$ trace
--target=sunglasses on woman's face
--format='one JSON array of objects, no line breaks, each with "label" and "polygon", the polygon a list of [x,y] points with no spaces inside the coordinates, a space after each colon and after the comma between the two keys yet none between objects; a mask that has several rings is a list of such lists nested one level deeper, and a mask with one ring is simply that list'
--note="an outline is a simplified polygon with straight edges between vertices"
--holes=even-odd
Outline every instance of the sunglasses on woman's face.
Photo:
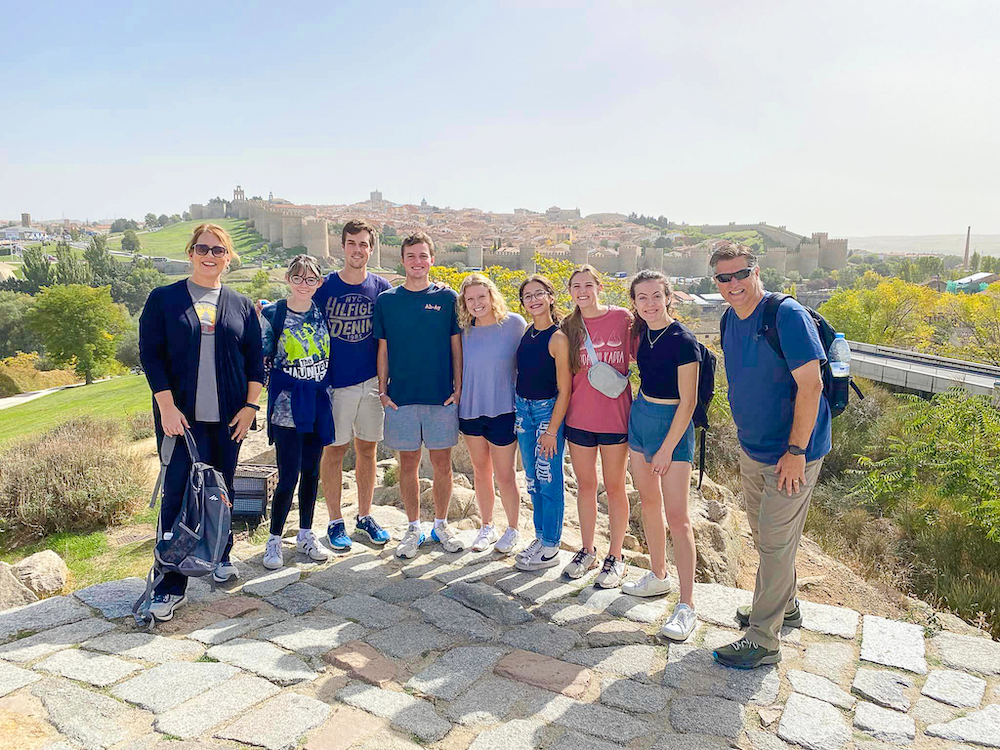
[{"label": "sunglasses on woman's face", "polygon": [[316,277],[305,277],[298,275],[289,276],[289,279],[293,284],[298,285],[304,283],[308,286],[312,287],[319,283],[320,279]]},{"label": "sunglasses on woman's face", "polygon": [[730,282],[735,279],[738,280],[744,280],[748,278],[753,269],[751,268],[744,268],[732,273],[717,273],[714,277],[717,282],[721,284],[725,284]]},{"label": "sunglasses on woman's face", "polygon": [[197,244],[193,246],[194,252],[201,256],[205,256],[210,253],[215,257],[222,257],[226,255],[228,251],[224,246],[210,246],[203,244]]}]

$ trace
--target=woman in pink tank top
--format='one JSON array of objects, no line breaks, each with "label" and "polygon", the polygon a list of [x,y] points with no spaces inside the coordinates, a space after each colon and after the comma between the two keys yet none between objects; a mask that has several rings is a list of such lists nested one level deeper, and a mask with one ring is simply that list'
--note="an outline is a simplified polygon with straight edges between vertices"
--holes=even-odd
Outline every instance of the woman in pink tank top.
[{"label": "woman in pink tank top", "polygon": [[621,585],[626,567],[622,559],[622,546],[628,526],[629,503],[625,485],[628,450],[628,420],[632,397],[630,385],[617,398],[611,398],[596,390],[589,382],[588,371],[592,364],[584,343],[589,335],[597,358],[627,376],[629,367],[631,315],[626,309],[602,304],[600,298],[603,286],[599,272],[590,265],[575,268],[567,284],[575,309],[563,322],[562,327],[569,340],[570,359],[573,373],[572,392],[564,429],[577,482],[577,503],[583,547],[563,571],[570,578],[580,578],[597,565],[597,552],[594,539],[597,515],[597,458],[600,451],[611,532],[610,548],[595,582],[598,587],[613,588]]}]

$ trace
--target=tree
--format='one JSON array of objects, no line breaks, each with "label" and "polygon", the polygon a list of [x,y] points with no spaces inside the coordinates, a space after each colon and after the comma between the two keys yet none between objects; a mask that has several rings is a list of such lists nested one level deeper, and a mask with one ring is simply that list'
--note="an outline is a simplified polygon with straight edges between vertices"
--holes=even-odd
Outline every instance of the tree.
[{"label": "tree", "polygon": [[182,221],[181,216],[177,214],[174,214],[170,216],[168,221],[171,225]]},{"label": "tree", "polygon": [[130,229],[134,230],[138,228],[138,224],[133,220],[121,218],[113,221],[110,228],[110,233],[120,233]]},{"label": "tree", "polygon": [[86,261],[76,258],[68,245],[60,243],[56,248],[55,253],[56,261],[53,274],[55,284],[62,285],[90,284],[93,278],[90,268]]},{"label": "tree", "polygon": [[832,326],[849,339],[879,345],[918,348],[927,348],[933,329],[929,322],[937,309],[937,294],[926,287],[907,283],[899,279],[881,279],[872,287],[874,274],[865,274],[852,289],[839,288],[828,301],[821,306],[820,311]]},{"label": "tree", "polygon": [[766,290],[770,292],[781,292],[786,283],[785,277],[776,269],[772,268],[762,268],[760,274],[760,278]]},{"label": "tree", "polygon": [[167,283],[167,277],[156,269],[149,259],[136,258],[129,265],[119,264],[124,267],[111,289],[113,301],[124,305],[133,316],[141,311],[150,293],[154,289]]},{"label": "tree", "polygon": [[[89,269],[91,277],[90,282],[97,286],[112,285],[117,277],[118,264],[114,259],[107,246],[107,238],[103,235],[95,235],[90,238],[88,246],[84,251],[84,259]],[[127,230],[122,240],[123,245],[130,232],[134,237],[134,231]],[[82,282],[70,282],[74,283],[84,283]]]},{"label": "tree", "polygon": [[191,220],[191,216],[189,212],[188,211],[184,211],[182,215],[183,222],[184,221],[189,221]]},{"label": "tree", "polygon": [[161,227],[166,226],[169,222],[169,217],[165,214],[161,214],[156,221],[157,225]]},{"label": "tree", "polygon": [[32,295],[36,294],[44,287],[51,286],[54,282],[54,275],[52,267],[39,246],[30,246],[25,248],[22,256],[24,280],[22,287],[25,292]]},{"label": "tree", "polygon": [[78,283],[62,286],[49,286],[39,293],[28,315],[28,325],[43,341],[47,356],[58,366],[72,365],[77,373],[85,378],[87,384],[92,383],[95,369],[113,359],[116,351],[115,338],[127,328],[127,320],[122,308],[112,301],[109,287],[92,288]]},{"label": "tree", "polygon": [[145,227],[148,229],[157,226],[157,217],[154,213],[150,212],[145,215],[144,220]]},{"label": "tree", "polygon": [[673,242],[671,238],[665,235],[661,235],[654,241],[654,246],[658,248],[668,249],[673,247]]},{"label": "tree", "polygon": [[42,349],[41,342],[38,336],[31,331],[27,324],[27,315],[33,303],[32,297],[26,294],[8,291],[0,291],[0,359],[13,356],[18,352],[34,352]]},{"label": "tree", "polygon": [[974,273],[978,272],[980,265],[981,257],[978,251],[974,251],[970,259],[970,271]]},{"label": "tree", "polygon": [[961,346],[954,348],[954,354],[959,357],[1000,366],[1000,283],[996,283],[988,287],[986,291],[976,294],[946,295],[955,328],[966,333],[967,339]]},{"label": "tree", "polygon": [[141,248],[141,244],[139,238],[134,230],[129,229],[125,231],[121,243],[122,250],[131,254],[137,254]]}]

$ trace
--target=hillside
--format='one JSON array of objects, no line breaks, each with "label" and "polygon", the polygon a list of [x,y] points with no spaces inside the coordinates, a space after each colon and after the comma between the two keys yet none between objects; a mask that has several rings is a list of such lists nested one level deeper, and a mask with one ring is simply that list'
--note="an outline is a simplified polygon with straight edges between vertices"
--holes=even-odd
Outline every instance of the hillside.
[{"label": "hillside", "polygon": [[[848,237],[850,250],[863,250],[877,253],[898,254],[917,253],[961,256],[964,252],[966,238],[964,234],[948,235],[879,236]],[[973,234],[970,243],[970,253],[977,251],[982,255],[1000,256],[1000,235]]]},{"label": "hillside", "polygon": [[[203,222],[197,221],[187,221],[171,225],[152,232],[137,232],[140,241],[143,255],[180,259],[185,257],[184,247],[194,227]],[[237,254],[242,254],[263,240],[254,230],[248,228],[246,220],[232,219],[221,219],[214,222],[226,229],[232,237]],[[120,250],[122,234],[114,234],[109,237],[108,247],[113,250]]]}]

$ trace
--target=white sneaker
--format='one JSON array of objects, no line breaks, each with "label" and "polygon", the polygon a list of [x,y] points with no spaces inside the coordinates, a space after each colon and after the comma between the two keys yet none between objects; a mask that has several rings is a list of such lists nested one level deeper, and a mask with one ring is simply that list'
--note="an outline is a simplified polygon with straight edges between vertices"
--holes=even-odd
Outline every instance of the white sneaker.
[{"label": "white sneaker", "polygon": [[148,613],[157,621],[161,622],[171,620],[177,608],[186,603],[186,595],[183,594],[179,595],[154,595],[148,607]]},{"label": "white sneaker", "polygon": [[540,539],[536,538],[531,541],[531,542],[526,548],[517,553],[515,560],[527,559],[531,557],[542,547],[542,543]]},{"label": "white sneaker", "polygon": [[400,558],[411,559],[417,554],[418,547],[422,545],[426,538],[422,530],[410,527],[408,527],[402,539],[395,549],[395,555]]},{"label": "white sneaker", "polygon": [[637,581],[631,581],[625,582],[622,586],[623,593],[639,597],[650,597],[662,595],[671,592],[671,587],[669,577],[662,579],[658,578],[651,570]]},{"label": "white sneaker", "polygon": [[697,625],[697,616],[695,610],[683,603],[678,603],[659,633],[659,637],[675,642],[684,641],[691,635]]},{"label": "white sneaker", "polygon": [[262,561],[263,566],[270,570],[275,570],[280,569],[283,565],[282,541],[280,536],[272,535],[267,541],[265,550]]},{"label": "white sneaker", "polygon": [[622,561],[609,554],[605,559],[602,566],[601,572],[596,576],[594,586],[607,589],[619,587],[621,583],[627,568],[626,564]]},{"label": "white sneaker", "polygon": [[296,540],[296,547],[299,552],[308,556],[311,560],[319,562],[324,562],[328,560],[330,556],[329,552],[319,544],[312,530],[300,530]]},{"label": "white sneaker", "polygon": [[559,548],[556,547],[550,548],[539,545],[531,556],[517,558],[515,562],[515,566],[518,570],[527,571],[534,571],[557,566],[559,563]]},{"label": "white sneaker", "polygon": [[580,549],[576,554],[570,563],[563,569],[563,574],[572,579],[578,579],[592,569],[597,566],[596,553]]},{"label": "white sneaker", "polygon": [[491,525],[485,525],[480,528],[471,548],[474,552],[481,552],[487,549],[490,545],[495,543],[499,539],[499,535],[495,528]]},{"label": "white sneaker", "polygon": [[219,562],[213,574],[213,578],[216,583],[226,583],[233,579],[239,579],[239,572],[235,565],[230,561]]},{"label": "white sneaker", "polygon": [[431,536],[432,540],[441,544],[444,550],[451,553],[462,551],[465,547],[463,542],[446,522],[440,526],[436,526],[432,529]]},{"label": "white sneaker", "polygon": [[519,540],[519,532],[515,528],[508,527],[494,547],[495,551],[505,554],[509,554],[517,544]]}]

